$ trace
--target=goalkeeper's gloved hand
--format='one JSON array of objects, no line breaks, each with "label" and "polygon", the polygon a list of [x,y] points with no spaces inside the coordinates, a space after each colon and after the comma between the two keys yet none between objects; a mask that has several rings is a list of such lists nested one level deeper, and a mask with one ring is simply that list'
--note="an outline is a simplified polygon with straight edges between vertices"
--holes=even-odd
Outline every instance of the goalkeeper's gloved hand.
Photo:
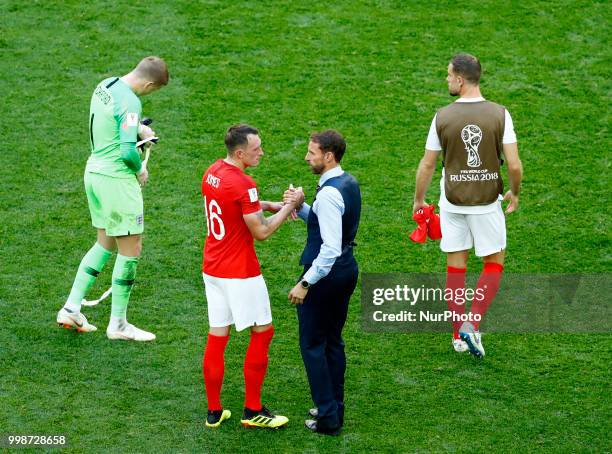
[{"label": "goalkeeper's gloved hand", "polygon": [[155,132],[147,125],[146,125],[142,123],[139,126],[138,131],[138,135],[140,140],[155,136]]},{"label": "goalkeeper's gloved hand", "polygon": [[[152,137],[156,137],[155,132],[151,129],[149,125],[154,121],[150,118],[145,117],[141,121],[139,125],[138,132],[138,137],[139,141],[141,141]],[[146,144],[144,144],[139,147],[141,152],[144,152]],[[157,143],[159,139],[155,138],[155,139],[151,140],[152,143]],[[148,144],[149,147],[152,144]]]}]

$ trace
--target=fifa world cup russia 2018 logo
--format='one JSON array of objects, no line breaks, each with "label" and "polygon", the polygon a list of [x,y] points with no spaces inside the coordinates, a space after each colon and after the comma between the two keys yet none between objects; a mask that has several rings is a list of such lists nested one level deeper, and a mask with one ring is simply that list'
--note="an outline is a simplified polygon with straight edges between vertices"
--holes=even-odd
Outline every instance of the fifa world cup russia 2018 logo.
[{"label": "fifa world cup russia 2018 logo", "polygon": [[479,145],[482,139],[482,130],[476,125],[471,124],[464,127],[461,132],[461,137],[465,145],[465,149],[467,154],[467,165],[470,167],[480,167],[481,161],[478,151]]}]

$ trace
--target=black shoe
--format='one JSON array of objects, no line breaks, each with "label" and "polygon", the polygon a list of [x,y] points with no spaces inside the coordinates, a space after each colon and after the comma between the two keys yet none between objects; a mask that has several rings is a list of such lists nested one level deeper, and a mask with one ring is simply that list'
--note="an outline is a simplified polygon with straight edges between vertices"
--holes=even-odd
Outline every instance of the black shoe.
[{"label": "black shoe", "polygon": [[310,431],[326,435],[335,436],[340,435],[341,430],[341,426],[330,428],[325,428],[319,427],[317,420],[313,420],[309,419],[310,420],[305,420],[305,425]]},{"label": "black shoe", "polygon": [[[338,417],[340,425],[341,426],[343,426],[344,418],[344,405],[339,403],[338,408]],[[313,419],[316,420],[318,419],[318,408],[314,407],[316,408],[310,408],[308,411],[308,416]]]},{"label": "black shoe", "polygon": [[228,410],[217,410],[213,411],[208,409],[207,419],[205,425],[211,428],[216,428],[220,426],[222,422],[230,418],[232,413]]}]

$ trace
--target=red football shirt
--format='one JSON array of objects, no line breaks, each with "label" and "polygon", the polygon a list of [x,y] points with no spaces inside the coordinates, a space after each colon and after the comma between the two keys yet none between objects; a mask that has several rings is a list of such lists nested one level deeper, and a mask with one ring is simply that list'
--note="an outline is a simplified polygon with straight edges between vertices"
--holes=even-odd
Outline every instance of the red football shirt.
[{"label": "red football shirt", "polygon": [[254,240],[242,216],[261,210],[255,182],[239,168],[220,159],[210,166],[203,176],[202,185],[202,195],[204,196],[207,231],[203,257],[203,272],[207,275],[224,278],[247,278],[257,276],[261,274],[259,263],[254,248]]}]

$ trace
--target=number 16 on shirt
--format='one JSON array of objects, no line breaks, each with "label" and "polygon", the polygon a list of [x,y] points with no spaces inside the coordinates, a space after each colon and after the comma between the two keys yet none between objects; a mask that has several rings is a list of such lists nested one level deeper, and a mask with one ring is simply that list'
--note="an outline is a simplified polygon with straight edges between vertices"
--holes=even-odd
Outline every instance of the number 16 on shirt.
[{"label": "number 16 on shirt", "polygon": [[213,199],[208,204],[207,198],[204,196],[205,214],[207,226],[207,236],[213,235],[216,240],[221,240],[225,235],[225,227],[221,218],[222,212],[221,208],[217,202],[217,201]]}]

